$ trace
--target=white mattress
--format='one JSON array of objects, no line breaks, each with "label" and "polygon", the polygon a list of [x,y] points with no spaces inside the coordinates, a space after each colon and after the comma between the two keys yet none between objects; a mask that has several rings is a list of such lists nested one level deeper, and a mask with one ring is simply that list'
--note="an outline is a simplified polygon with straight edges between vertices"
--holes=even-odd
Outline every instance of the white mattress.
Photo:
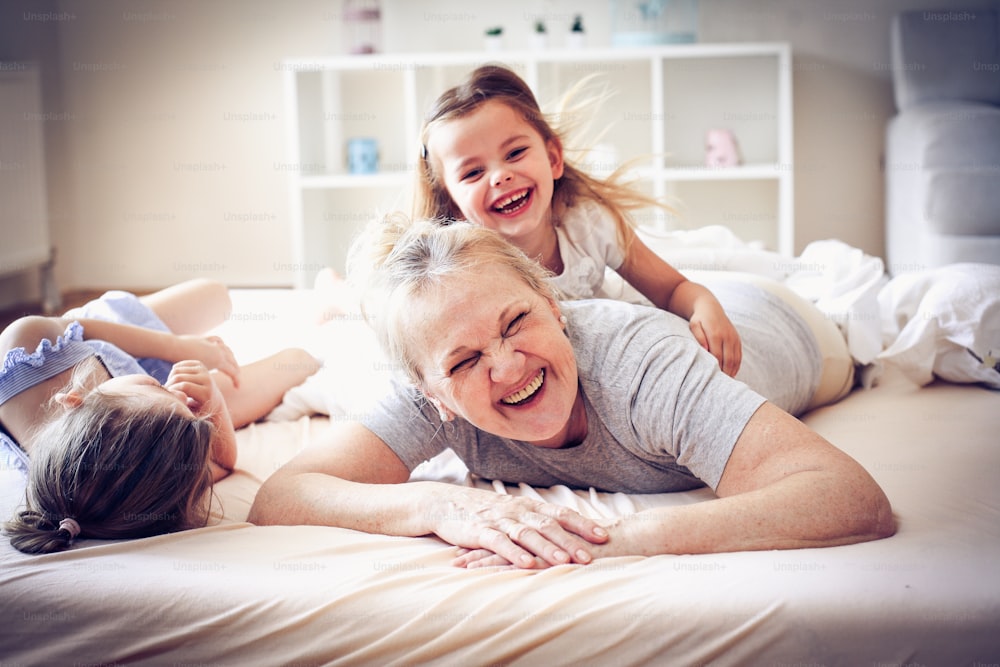
[{"label": "white mattress", "polygon": [[[891,369],[878,386],[806,415],[804,421],[865,465],[889,496],[899,523],[898,534],[886,540],[829,548],[690,556],[621,557],[539,571],[463,570],[450,566],[455,549],[434,538],[395,538],[326,527],[256,527],[244,521],[261,481],[327,426],[326,416],[259,423],[239,431],[239,469],[216,486],[219,514],[209,527],[176,534],[123,542],[84,541],[66,553],[27,557],[0,539],[0,662],[5,665],[109,664],[304,665],[337,664],[555,665],[730,664],[956,665],[1000,663],[1000,441],[1000,394],[977,386],[936,383],[921,388]],[[346,318],[314,328],[303,292],[243,291],[235,294],[237,316],[221,329],[245,361],[281,345],[330,341],[352,352],[372,349],[360,322]],[[620,516],[652,505],[697,502],[711,497],[709,490],[644,496],[496,485],[499,492],[533,494],[595,516]],[[492,488],[491,483],[469,477],[458,461],[441,458],[418,474]],[[15,473],[0,470],[0,516],[10,516],[21,497]],[[359,353],[329,365],[343,374],[344,393],[359,396]]]}]

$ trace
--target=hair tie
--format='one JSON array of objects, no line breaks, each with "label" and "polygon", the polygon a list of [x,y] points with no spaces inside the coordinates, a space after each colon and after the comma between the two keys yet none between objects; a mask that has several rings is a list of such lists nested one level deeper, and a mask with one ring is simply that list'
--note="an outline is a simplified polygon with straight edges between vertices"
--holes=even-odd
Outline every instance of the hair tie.
[{"label": "hair tie", "polygon": [[58,530],[66,531],[69,535],[69,539],[72,540],[76,538],[81,532],[81,528],[76,520],[67,517],[61,520],[58,526]]}]

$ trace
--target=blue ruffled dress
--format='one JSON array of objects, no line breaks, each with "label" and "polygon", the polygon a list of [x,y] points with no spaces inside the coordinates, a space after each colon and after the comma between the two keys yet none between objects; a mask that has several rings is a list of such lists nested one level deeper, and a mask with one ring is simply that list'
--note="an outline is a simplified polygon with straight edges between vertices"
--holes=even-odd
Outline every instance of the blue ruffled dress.
[{"label": "blue ruffled dress", "polygon": [[[172,365],[164,360],[152,358],[134,358],[113,344],[100,340],[83,340],[84,328],[74,320],[54,342],[43,338],[33,352],[28,352],[22,347],[11,349],[5,354],[0,372],[0,405],[25,390],[71,368],[91,356],[97,356],[113,377],[143,373],[153,376],[163,384],[167,379]],[[132,293],[111,290],[101,297],[65,314],[66,319],[95,319],[133,325],[165,332],[170,331],[159,318]],[[19,470],[27,475],[29,460],[25,452],[9,435],[0,430],[0,468]]]}]

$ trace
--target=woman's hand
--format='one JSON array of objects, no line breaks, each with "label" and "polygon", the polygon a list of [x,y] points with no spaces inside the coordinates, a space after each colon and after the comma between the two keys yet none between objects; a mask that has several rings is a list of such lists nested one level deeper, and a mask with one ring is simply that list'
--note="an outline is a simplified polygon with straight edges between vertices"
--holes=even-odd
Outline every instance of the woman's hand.
[{"label": "woman's hand", "polygon": [[502,564],[489,557],[493,554],[505,563],[528,569],[548,565],[571,563],[588,563],[592,560],[591,547],[607,540],[607,533],[599,524],[568,508],[521,497],[498,494],[478,489],[461,489],[436,499],[431,510],[433,532],[448,542],[470,550],[461,554],[453,563],[462,567]]},{"label": "woman's hand", "polygon": [[[592,559],[620,556],[653,555],[653,553],[643,548],[642,537],[634,534],[633,522],[629,521],[629,517],[624,517],[612,523],[603,525],[604,534],[608,536],[602,543],[589,545],[587,550]],[[513,568],[511,561],[487,549],[460,549],[452,564],[470,569],[486,567]],[[534,563],[531,567],[538,569],[548,568],[551,564],[537,556],[533,558]],[[641,512],[633,516],[638,523],[648,522],[652,518]],[[659,517],[653,521],[660,521]]]},{"label": "woman's hand", "polygon": [[232,378],[234,386],[238,388],[239,382],[240,368],[231,349],[224,342],[219,336],[180,335],[178,337],[181,351],[180,358],[200,361],[209,369],[216,369]]}]

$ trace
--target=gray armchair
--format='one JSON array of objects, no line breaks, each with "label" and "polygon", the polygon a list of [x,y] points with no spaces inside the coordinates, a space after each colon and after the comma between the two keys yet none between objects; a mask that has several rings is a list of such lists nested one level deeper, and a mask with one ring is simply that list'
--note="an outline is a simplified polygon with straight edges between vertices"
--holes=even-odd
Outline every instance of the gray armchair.
[{"label": "gray armchair", "polygon": [[891,64],[897,113],[888,124],[886,140],[886,245],[888,270],[893,275],[960,262],[1000,263],[1000,64],[998,11],[977,10],[906,11],[893,18],[891,37]]}]

